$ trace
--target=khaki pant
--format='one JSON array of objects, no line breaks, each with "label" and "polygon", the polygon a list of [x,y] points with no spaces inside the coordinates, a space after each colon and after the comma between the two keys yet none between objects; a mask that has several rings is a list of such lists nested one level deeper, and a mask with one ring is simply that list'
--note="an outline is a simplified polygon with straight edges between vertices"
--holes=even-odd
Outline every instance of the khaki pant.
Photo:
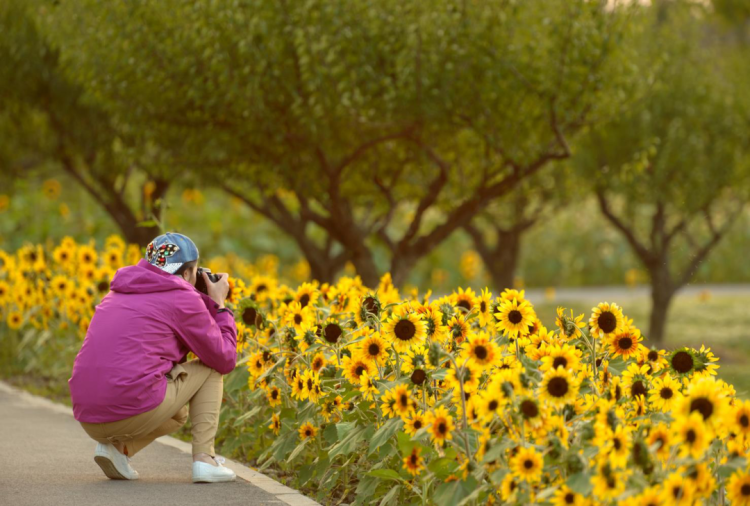
[{"label": "khaki pant", "polygon": [[[181,364],[176,364],[167,375],[167,387],[165,397],[162,403],[152,410],[118,421],[102,423],[92,423],[80,422],[83,428],[91,438],[101,443],[124,443],[128,456],[132,457],[158,437],[174,432],[184,425],[189,415],[192,423],[192,455],[203,452],[215,457],[214,440],[217,431],[223,390],[223,376],[198,360],[194,360]],[[189,401],[189,411],[186,405]]]}]

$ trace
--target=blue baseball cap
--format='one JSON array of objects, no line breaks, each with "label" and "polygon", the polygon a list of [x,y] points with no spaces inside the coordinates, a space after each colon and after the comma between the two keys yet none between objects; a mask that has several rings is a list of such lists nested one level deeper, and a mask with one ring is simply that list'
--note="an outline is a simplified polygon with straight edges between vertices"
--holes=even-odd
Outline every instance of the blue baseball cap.
[{"label": "blue baseball cap", "polygon": [[173,275],[184,263],[198,260],[199,254],[197,247],[191,239],[184,235],[178,233],[168,232],[155,238],[146,248],[146,253],[145,258],[151,264]]}]

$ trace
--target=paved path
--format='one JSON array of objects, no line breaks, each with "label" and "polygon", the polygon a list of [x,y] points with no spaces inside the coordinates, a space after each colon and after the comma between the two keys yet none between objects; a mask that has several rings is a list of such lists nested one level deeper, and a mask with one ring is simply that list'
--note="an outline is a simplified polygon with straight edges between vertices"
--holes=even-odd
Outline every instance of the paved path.
[{"label": "paved path", "polygon": [[[588,301],[595,300],[599,301],[618,302],[622,300],[643,299],[649,299],[651,292],[650,286],[644,285],[639,285],[635,287],[629,287],[621,286],[602,286],[559,288],[555,289],[554,301]],[[750,284],[688,284],[677,292],[676,297],[695,297],[706,291],[714,296],[745,296],[750,295]],[[544,289],[536,288],[526,289],[526,297],[533,303],[539,303],[545,301],[549,301],[546,297]]]},{"label": "paved path", "polygon": [[240,505],[311,506],[317,503],[250,469],[230,462],[238,476],[235,482],[212,484],[192,484],[191,479],[191,455],[183,451],[190,446],[173,438],[160,438],[133,457],[131,464],[139,473],[141,479],[134,481],[109,480],[93,460],[95,444],[71,415],[68,408],[17,390],[0,381],[0,500],[0,504],[19,506],[140,505]]}]

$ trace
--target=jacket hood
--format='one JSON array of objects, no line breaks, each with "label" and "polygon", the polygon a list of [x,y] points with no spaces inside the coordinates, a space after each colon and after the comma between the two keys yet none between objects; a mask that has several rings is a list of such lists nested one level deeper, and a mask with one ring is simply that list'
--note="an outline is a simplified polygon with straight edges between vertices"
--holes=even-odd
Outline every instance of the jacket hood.
[{"label": "jacket hood", "polygon": [[135,265],[123,267],[117,270],[110,284],[110,290],[121,293],[145,293],[162,292],[176,290],[194,290],[196,289],[180,276],[168,273],[148,263],[145,259],[142,259]]}]

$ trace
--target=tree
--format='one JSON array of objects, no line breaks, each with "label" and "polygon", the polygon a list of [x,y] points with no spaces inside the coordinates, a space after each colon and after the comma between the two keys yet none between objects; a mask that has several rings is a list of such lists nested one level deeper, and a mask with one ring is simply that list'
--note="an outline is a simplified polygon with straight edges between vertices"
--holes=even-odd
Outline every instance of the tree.
[{"label": "tree", "polygon": [[[70,0],[47,10],[45,27],[58,42],[71,76],[120,119],[138,127],[138,136],[172,154],[172,163],[227,183],[224,187],[289,232],[319,273],[328,276],[349,259],[367,284],[374,287],[379,275],[374,249],[385,248],[395,284],[401,282],[415,263],[490,204],[554,161],[570,156],[569,139],[611,102],[625,73],[620,38],[628,23],[622,9],[609,9],[604,2],[558,0],[511,3],[499,0],[470,4],[444,0],[423,4],[386,0],[348,0],[300,2],[238,0],[234,2],[114,0],[103,4],[93,0]],[[275,199],[279,187],[292,192],[294,199]],[[321,243],[311,237],[322,230],[328,237]]]},{"label": "tree", "polygon": [[[86,190],[108,213],[128,241],[145,245],[159,230],[154,226],[139,227],[140,218],[127,192],[129,182],[139,178],[140,214],[147,217],[149,212],[159,215],[159,207],[152,204],[165,195],[170,182],[155,172],[138,169],[133,162],[126,163],[124,154],[126,147],[110,116],[86,97],[82,88],[64,76],[57,51],[47,43],[29,14],[28,6],[16,0],[0,5],[0,26],[4,36],[0,40],[0,105],[3,111],[0,117],[5,133],[0,156],[3,172],[14,177],[26,177],[37,171],[64,171]],[[146,177],[139,177],[138,172],[144,172]]]},{"label": "tree", "polygon": [[742,117],[718,49],[708,41],[706,18],[680,3],[658,5],[647,12],[650,16],[640,48],[641,68],[653,68],[654,80],[645,79],[637,101],[606,125],[591,131],[577,159],[585,178],[592,183],[602,213],[623,235],[650,276],[652,305],[649,337],[658,343],[663,342],[668,309],[676,291],[689,282],[700,265],[727,232],[747,201],[747,185],[743,183],[748,169],[747,136]]},{"label": "tree", "polygon": [[464,228],[471,238],[475,247],[492,279],[494,286],[497,290],[513,287],[515,277],[521,257],[523,238],[525,234],[540,222],[552,216],[574,200],[575,195],[568,172],[564,167],[541,174],[524,182],[512,193],[505,198],[498,199]]}]

